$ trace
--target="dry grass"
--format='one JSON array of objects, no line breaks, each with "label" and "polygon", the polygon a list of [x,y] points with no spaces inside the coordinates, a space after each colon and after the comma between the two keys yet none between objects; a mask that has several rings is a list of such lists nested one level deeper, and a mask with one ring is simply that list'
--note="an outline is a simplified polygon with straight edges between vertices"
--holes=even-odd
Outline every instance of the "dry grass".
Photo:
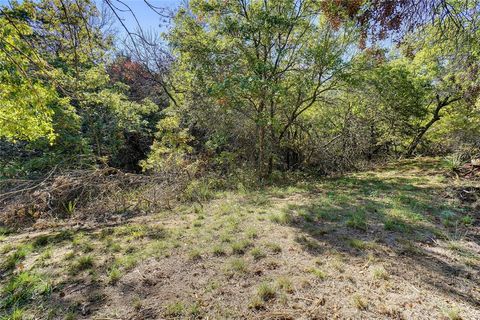
[{"label": "dry grass", "polygon": [[[474,240],[479,234],[475,204],[462,202],[451,190],[466,182],[444,178],[440,162],[430,159],[405,161],[374,171],[315,181],[301,181],[295,185],[267,188],[253,192],[222,192],[201,204],[179,204],[172,210],[157,210],[150,214],[123,216],[116,222],[82,226],[69,225],[45,230],[16,231],[0,229],[0,252],[3,258],[0,265],[0,318],[131,319],[155,318],[180,319],[210,318],[215,319],[329,318],[350,319],[480,319],[480,280],[477,271],[480,266],[480,248]],[[207,198],[207,190],[192,191],[192,196]],[[75,207],[73,216],[85,208],[80,203]]]}]

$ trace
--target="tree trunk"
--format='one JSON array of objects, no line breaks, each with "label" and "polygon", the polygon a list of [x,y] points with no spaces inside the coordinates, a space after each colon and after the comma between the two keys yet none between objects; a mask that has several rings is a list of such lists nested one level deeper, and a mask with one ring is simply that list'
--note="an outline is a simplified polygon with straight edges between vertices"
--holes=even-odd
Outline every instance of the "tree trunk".
[{"label": "tree trunk", "polygon": [[434,111],[432,119],[424,126],[421,128],[409,146],[405,155],[408,157],[412,156],[416,148],[422,139],[425,134],[434,123],[440,120],[441,118],[439,114],[442,109],[452,103],[461,99],[461,97],[452,98],[451,101],[449,96],[442,100],[440,98],[438,94],[436,97],[437,105]]},{"label": "tree trunk", "polygon": [[259,134],[258,135],[258,162],[257,167],[261,178],[264,178],[265,174],[265,130],[264,126],[260,124],[258,130]]},{"label": "tree trunk", "polygon": [[426,125],[422,127],[411,143],[407,150],[406,155],[408,157],[412,156],[416,148],[425,134],[433,124],[439,120],[440,120],[440,117],[436,117],[434,116]]}]

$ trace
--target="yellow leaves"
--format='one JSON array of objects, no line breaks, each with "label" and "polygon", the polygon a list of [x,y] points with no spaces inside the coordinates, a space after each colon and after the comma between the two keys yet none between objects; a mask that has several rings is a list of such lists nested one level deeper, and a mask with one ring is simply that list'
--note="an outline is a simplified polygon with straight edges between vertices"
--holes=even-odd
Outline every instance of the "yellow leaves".
[{"label": "yellow leaves", "polygon": [[19,84],[8,84],[4,83],[0,85],[0,118],[0,136],[11,141],[23,140],[32,141],[45,137],[52,144],[56,136],[53,129],[52,118],[55,112],[50,108],[50,104],[55,99],[53,91],[38,84],[31,84],[27,83]]},{"label": "yellow leaves", "polygon": [[153,170],[157,171],[168,170],[175,170],[175,168],[185,168],[189,165],[188,156],[193,150],[193,148],[187,144],[193,140],[187,128],[182,128],[180,117],[176,114],[170,114],[158,122],[157,126],[158,130],[156,137],[149,156],[146,160],[140,162],[141,167],[145,170]]},{"label": "yellow leaves", "polygon": [[160,130],[166,130],[166,131],[170,130],[174,130],[178,128],[180,124],[180,120],[178,116],[174,115],[173,116],[169,116],[159,121],[157,128]]}]

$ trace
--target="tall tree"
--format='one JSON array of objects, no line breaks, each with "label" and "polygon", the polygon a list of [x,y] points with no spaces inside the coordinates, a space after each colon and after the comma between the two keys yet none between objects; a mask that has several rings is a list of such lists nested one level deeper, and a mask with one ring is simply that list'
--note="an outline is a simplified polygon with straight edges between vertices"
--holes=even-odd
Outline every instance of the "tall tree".
[{"label": "tall tree", "polygon": [[[347,67],[349,59],[348,49],[352,42],[352,32],[346,25],[336,30],[325,20],[317,1],[304,0],[296,1],[283,0],[273,1],[240,0],[234,1],[194,1],[189,2],[189,7],[179,12],[175,20],[175,25],[169,37],[177,62],[174,68],[177,81],[175,85],[179,92],[178,99],[193,117],[192,121],[208,128],[211,137],[226,136],[226,143],[234,135],[252,141],[257,168],[261,176],[266,176],[271,172],[276,158],[285,146],[291,131],[299,122],[303,114],[321,101],[325,93],[339,85],[339,80]],[[251,154],[251,148],[243,151]]]},{"label": "tall tree", "polygon": [[[437,37],[435,28],[429,27],[415,33],[406,39],[403,46],[408,65],[419,77],[430,83],[430,89],[428,106],[431,114],[419,128],[406,153],[411,156],[423,138],[433,125],[441,119],[444,114],[450,112],[452,108],[457,108],[465,104],[473,107],[480,92],[480,83],[478,79],[480,68],[480,45],[479,41],[480,31],[460,33],[453,31],[441,40]],[[465,29],[472,30],[468,24]]]},{"label": "tall tree", "polygon": [[[135,135],[153,135],[155,118],[150,115],[158,110],[158,106],[147,99],[132,101],[128,96],[128,86],[110,80],[107,69],[112,47],[111,35],[104,31],[105,21],[92,0],[43,0],[37,1],[14,2],[9,6],[1,7],[2,30],[10,34],[4,41],[20,43],[23,47],[19,49],[6,49],[1,52],[10,57],[10,75],[22,75],[22,69],[26,70],[24,78],[24,88],[13,84],[12,88],[26,92],[24,96],[15,96],[19,104],[24,104],[38,124],[36,129],[34,122],[26,117],[18,117],[11,110],[7,110],[9,117],[13,116],[12,123],[4,127],[10,131],[11,140],[36,140],[29,146],[35,148],[40,156],[52,156],[69,165],[79,165],[79,162],[92,164],[98,161],[133,169],[144,154],[128,149],[126,141]],[[29,130],[36,132],[27,137],[19,130],[25,124],[21,121],[33,123]],[[36,90],[25,91],[28,83],[32,84]],[[44,143],[47,137],[52,145]],[[71,157],[71,161],[62,161]],[[46,97],[47,93],[53,98]]]}]

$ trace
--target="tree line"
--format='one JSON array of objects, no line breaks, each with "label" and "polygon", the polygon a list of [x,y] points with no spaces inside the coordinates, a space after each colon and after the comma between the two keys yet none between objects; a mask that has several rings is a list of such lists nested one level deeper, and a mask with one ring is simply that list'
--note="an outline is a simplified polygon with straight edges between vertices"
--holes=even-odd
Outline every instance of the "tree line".
[{"label": "tree line", "polygon": [[[121,1],[104,0],[102,5],[89,0],[27,0],[0,7],[0,169],[4,178],[41,174],[54,166],[78,168],[108,165],[130,171],[159,172],[201,166],[227,175],[242,169],[263,180],[277,171],[306,170],[323,174],[351,168],[392,157],[463,152],[478,156],[480,126],[479,107],[479,2],[457,0],[413,1],[218,0],[192,0],[170,13],[145,1],[150,8],[169,21],[168,32],[128,30],[119,18]],[[119,23],[128,37],[121,46],[113,28]]]}]

